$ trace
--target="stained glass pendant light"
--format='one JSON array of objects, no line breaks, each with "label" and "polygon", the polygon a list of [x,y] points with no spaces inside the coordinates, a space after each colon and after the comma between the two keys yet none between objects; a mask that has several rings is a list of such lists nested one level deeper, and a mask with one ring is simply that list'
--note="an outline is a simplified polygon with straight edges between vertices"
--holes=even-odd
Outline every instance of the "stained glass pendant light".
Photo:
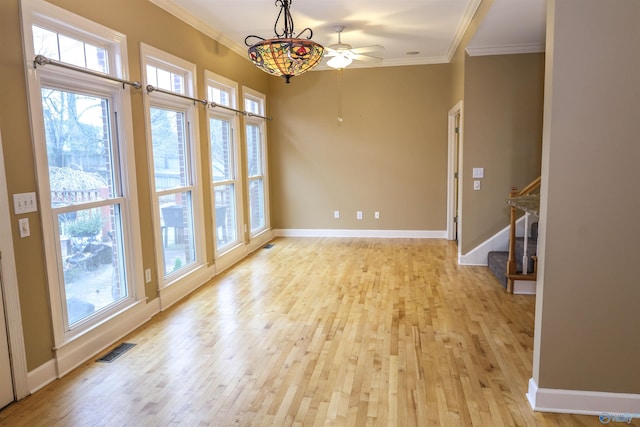
[{"label": "stained glass pendant light", "polygon": [[[294,23],[290,13],[291,0],[276,0],[275,4],[281,8],[274,26],[275,37],[268,39],[253,35],[245,37],[245,43],[248,47],[248,53],[251,60],[257,67],[270,74],[284,77],[286,84],[290,82],[291,77],[300,75],[316,66],[323,57],[324,47],[310,39],[313,35],[311,28],[306,28],[294,36]],[[250,43],[251,38],[260,40],[254,44]],[[302,34],[308,34],[307,38],[301,38]]]}]

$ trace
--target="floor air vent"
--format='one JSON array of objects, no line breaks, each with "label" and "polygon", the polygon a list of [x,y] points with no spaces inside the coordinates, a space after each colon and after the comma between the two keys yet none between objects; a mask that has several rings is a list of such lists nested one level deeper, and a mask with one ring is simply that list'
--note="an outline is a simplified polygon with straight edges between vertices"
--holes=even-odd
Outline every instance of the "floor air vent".
[{"label": "floor air vent", "polygon": [[113,361],[119,357],[137,344],[131,343],[122,343],[116,347],[108,353],[103,356],[96,361],[98,362],[109,363]]},{"label": "floor air vent", "polygon": [[274,245],[275,244],[269,243],[267,244],[262,248],[267,249],[271,249]]}]

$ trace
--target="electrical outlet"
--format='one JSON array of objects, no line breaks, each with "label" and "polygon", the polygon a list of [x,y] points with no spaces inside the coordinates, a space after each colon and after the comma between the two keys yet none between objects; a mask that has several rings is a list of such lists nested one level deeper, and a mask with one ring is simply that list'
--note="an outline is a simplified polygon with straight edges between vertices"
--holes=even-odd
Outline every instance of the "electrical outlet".
[{"label": "electrical outlet", "polygon": [[363,218],[363,212],[361,211],[357,211],[357,220],[362,220]]},{"label": "electrical outlet", "polygon": [[151,282],[151,272],[150,268],[146,268],[148,269],[145,269],[145,283],[147,283]]},{"label": "electrical outlet", "polygon": [[334,212],[334,219],[339,219],[340,217],[340,211],[336,210]]},{"label": "electrical outlet", "polygon": [[380,219],[380,213],[379,211],[375,211],[374,216],[375,219]]}]

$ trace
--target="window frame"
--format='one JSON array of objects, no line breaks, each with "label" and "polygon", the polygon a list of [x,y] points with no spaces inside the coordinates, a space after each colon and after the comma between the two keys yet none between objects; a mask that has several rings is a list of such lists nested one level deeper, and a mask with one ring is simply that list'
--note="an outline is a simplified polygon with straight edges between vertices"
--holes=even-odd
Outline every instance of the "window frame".
[{"label": "window frame", "polygon": [[[162,290],[181,282],[206,267],[206,252],[204,239],[196,237],[204,235],[204,219],[201,183],[201,172],[198,104],[182,98],[154,91],[150,93],[145,93],[144,102],[150,193],[151,197],[153,229],[155,240],[157,281],[159,289]],[[161,223],[159,198],[175,191],[156,189],[150,108],[155,108],[184,111],[185,123],[189,125],[184,129],[189,183],[179,189],[191,191],[191,201],[193,236],[194,260],[189,267],[165,274],[165,258]],[[141,43],[140,47],[143,88],[148,84],[147,65],[151,65],[183,76],[184,93],[174,92],[193,98],[196,90],[196,65],[147,44]]]},{"label": "window frame", "polygon": [[[247,230],[250,239],[254,239],[259,236],[271,230],[270,219],[270,214],[268,160],[268,144],[266,123],[264,118],[247,115],[245,115],[244,122],[244,148],[247,154],[245,161],[245,190],[247,194],[248,215],[247,222]],[[249,164],[247,144],[248,142],[248,136],[246,130],[249,125],[257,126],[260,137],[260,146],[262,165],[262,175],[249,176]],[[263,186],[264,212],[264,225],[252,231],[251,224],[251,212],[250,187],[252,182],[262,178]],[[259,107],[258,115],[262,116],[266,116],[266,96],[259,92],[243,85],[242,92],[243,106],[246,111],[246,101],[250,100],[258,103]]]},{"label": "window frame", "polygon": [[[75,363],[79,344],[72,346],[67,345],[78,340],[86,345],[94,340],[99,329],[117,320],[126,323],[126,319],[140,316],[141,304],[146,300],[141,259],[142,248],[139,233],[139,224],[131,106],[130,88],[115,82],[75,71],[53,66],[35,68],[32,63],[35,53],[32,27],[37,26],[103,48],[108,52],[108,75],[122,79],[128,76],[126,36],[92,21],[40,0],[22,0],[23,47],[26,62],[28,99],[31,115],[31,128],[41,217],[53,332],[59,371],[63,372]],[[60,281],[61,273],[60,236],[51,201],[48,158],[41,91],[43,87],[109,98],[111,141],[113,145],[115,167],[120,168],[118,177],[121,194],[117,197],[121,216],[124,275],[128,289],[127,297],[77,323],[71,329],[65,322],[66,304],[62,300],[64,281]],[[117,123],[111,121],[116,113],[119,119]]]},{"label": "window frame", "polygon": [[[217,118],[224,120],[228,120],[231,124],[232,151],[233,163],[233,178],[229,180],[214,182],[214,172],[212,168],[212,155],[209,149],[209,157],[208,164],[210,169],[211,203],[214,231],[214,243],[216,259],[243,244],[244,240],[243,236],[244,212],[243,206],[244,190],[241,173],[242,146],[239,132],[240,124],[238,113],[223,108],[209,107],[207,113],[207,129],[208,133],[207,140],[210,148],[211,144],[210,137],[210,119]],[[218,244],[217,234],[215,190],[217,186],[229,185],[230,183],[234,184],[235,194],[236,232],[236,239],[220,248]],[[209,88],[211,87],[229,92],[230,98],[228,107],[237,109],[238,89],[238,83],[205,69],[205,91],[209,102],[214,102],[209,97]]]}]

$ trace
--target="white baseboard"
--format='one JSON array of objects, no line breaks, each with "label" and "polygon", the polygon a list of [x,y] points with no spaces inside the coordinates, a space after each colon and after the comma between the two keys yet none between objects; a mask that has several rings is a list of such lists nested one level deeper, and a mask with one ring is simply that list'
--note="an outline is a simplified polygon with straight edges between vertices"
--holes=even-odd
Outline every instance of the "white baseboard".
[{"label": "white baseboard", "polygon": [[[493,236],[470,251],[466,255],[459,254],[458,259],[458,265],[481,266],[488,266],[487,258],[489,252],[496,251],[508,251],[510,226],[507,226]],[[516,235],[520,236],[524,235],[524,215],[516,221]]]},{"label": "white baseboard", "polygon": [[117,314],[112,318],[93,329],[56,349],[57,371],[58,378],[62,377],[80,365],[119,340],[126,335],[141,326],[149,320],[156,312],[157,305],[152,303],[147,305],[146,300],[141,300],[121,313]]},{"label": "white baseboard", "polygon": [[530,378],[527,398],[534,411],[586,415],[620,414],[631,415],[635,418],[640,417],[640,394],[601,392],[539,388],[533,378]]},{"label": "white baseboard", "polygon": [[29,393],[32,394],[49,384],[57,379],[56,370],[56,364],[55,359],[52,359],[35,369],[27,373],[27,385]]},{"label": "white baseboard", "polygon": [[273,231],[275,236],[292,237],[338,237],[361,238],[411,238],[434,239],[446,239],[447,235],[446,230],[367,230],[345,229],[278,229]]},{"label": "white baseboard", "polygon": [[247,246],[247,254],[252,253],[266,245],[270,241],[274,238],[274,230],[269,229],[257,235],[253,236],[251,240]]},{"label": "white baseboard", "polygon": [[536,291],[537,281],[515,280],[514,283],[513,293],[520,295],[535,295]]},{"label": "white baseboard", "polygon": [[213,278],[216,273],[215,267],[213,265],[209,266],[204,266],[197,271],[192,271],[187,276],[178,279],[173,283],[159,290],[159,298],[161,310],[164,310],[170,307],[182,299]]},{"label": "white baseboard", "polygon": [[265,246],[274,236],[273,231],[269,229],[253,237],[249,243],[243,243],[220,255],[216,260],[216,275],[221,273],[232,267],[241,261],[250,254]]}]

